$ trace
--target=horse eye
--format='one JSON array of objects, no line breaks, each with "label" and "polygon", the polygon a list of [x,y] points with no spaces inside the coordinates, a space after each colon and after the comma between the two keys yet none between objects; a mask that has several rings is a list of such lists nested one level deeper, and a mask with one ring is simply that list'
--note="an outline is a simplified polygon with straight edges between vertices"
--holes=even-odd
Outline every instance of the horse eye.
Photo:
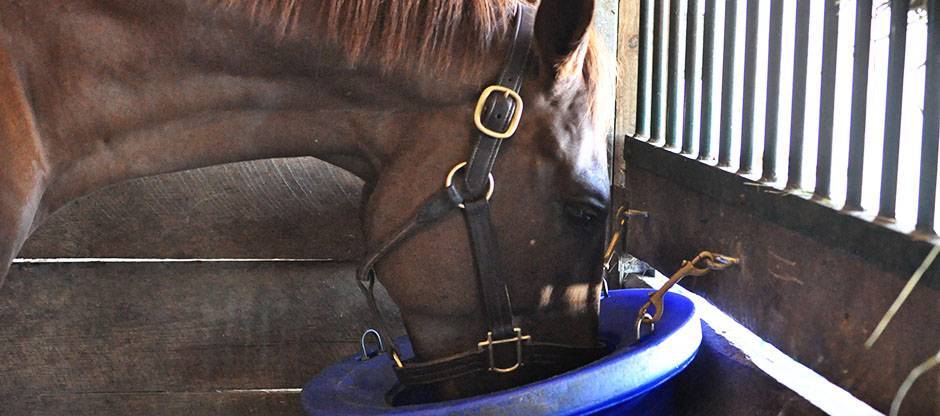
[{"label": "horse eye", "polygon": [[564,203],[564,213],[568,220],[575,225],[582,226],[588,226],[595,222],[597,218],[599,218],[601,214],[596,208],[577,203]]}]

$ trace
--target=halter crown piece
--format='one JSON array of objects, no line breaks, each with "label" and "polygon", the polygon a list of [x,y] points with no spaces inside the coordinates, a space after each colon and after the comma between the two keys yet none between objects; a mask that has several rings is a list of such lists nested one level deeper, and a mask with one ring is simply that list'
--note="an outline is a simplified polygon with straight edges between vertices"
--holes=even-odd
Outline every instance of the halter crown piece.
[{"label": "halter crown piece", "polygon": [[[491,172],[502,143],[512,138],[521,120],[523,105],[520,91],[529,57],[534,30],[535,8],[518,5],[512,42],[507,63],[495,84],[483,89],[476,106],[473,121],[478,131],[470,158],[452,168],[446,178],[444,188],[427,199],[414,216],[367,256],[357,272],[357,282],[367,300],[377,327],[384,334],[390,334],[375,301],[373,290],[376,280],[374,265],[397,245],[424,227],[434,223],[456,208],[462,209],[468,227],[480,293],[489,330],[483,339],[467,351],[448,357],[428,362],[403,361],[399,354],[400,350],[390,337],[386,337],[389,350],[401,387],[405,389],[436,385],[442,382],[470,377],[493,377],[508,376],[521,368],[533,368],[539,374],[547,375],[575,368],[602,356],[608,350],[603,346],[586,347],[537,342],[521,328],[515,326],[508,290],[502,275],[498,245],[490,214],[488,201],[492,195],[495,183]],[[455,178],[460,171],[464,173],[462,182]]]}]

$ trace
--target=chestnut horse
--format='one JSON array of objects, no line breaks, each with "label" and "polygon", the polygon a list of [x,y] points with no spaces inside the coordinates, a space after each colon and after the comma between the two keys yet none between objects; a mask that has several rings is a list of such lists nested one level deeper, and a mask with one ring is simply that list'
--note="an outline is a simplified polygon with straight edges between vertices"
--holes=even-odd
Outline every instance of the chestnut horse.
[{"label": "chestnut horse", "polygon": [[[351,171],[365,180],[364,220],[366,241],[373,246],[395,231],[442,182],[449,169],[468,157],[475,131],[472,111],[483,87],[492,83],[505,63],[517,7],[537,7],[532,52],[521,91],[526,109],[516,135],[505,143],[493,171],[497,188],[490,204],[514,317],[535,340],[587,346],[596,344],[602,246],[609,191],[607,172],[603,98],[608,69],[591,25],[594,0],[542,0],[538,6],[523,0],[435,0],[413,1],[347,0],[37,0],[0,3],[0,280],[31,231],[67,202],[97,189],[137,177],[262,158],[313,156]],[[487,333],[466,229],[456,211],[401,244],[377,265],[379,278],[400,308],[418,360],[434,360],[476,345]],[[453,386],[446,398],[483,390],[472,386]]]}]

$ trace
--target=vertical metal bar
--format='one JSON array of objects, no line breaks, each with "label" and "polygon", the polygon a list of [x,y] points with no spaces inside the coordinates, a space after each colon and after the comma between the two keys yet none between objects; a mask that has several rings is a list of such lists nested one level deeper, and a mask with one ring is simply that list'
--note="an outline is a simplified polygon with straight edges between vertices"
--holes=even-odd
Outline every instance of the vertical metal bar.
[{"label": "vertical metal bar", "polygon": [[730,167],[733,129],[733,102],[735,93],[734,82],[734,75],[736,64],[736,49],[737,16],[738,0],[726,0],[725,8],[722,75],[721,110],[719,126],[719,156],[718,167]]},{"label": "vertical metal bar", "polygon": [[856,8],[855,49],[853,69],[853,79],[850,130],[850,135],[846,201],[843,209],[850,211],[862,211],[861,203],[862,191],[867,106],[867,100],[873,0],[857,0]]},{"label": "vertical metal bar", "polygon": [[928,1],[928,30],[923,133],[921,155],[921,166],[917,223],[917,231],[923,234],[934,235],[934,218],[936,202],[937,171],[938,157],[938,141],[940,134],[940,1]]},{"label": "vertical metal bar", "polygon": [[688,0],[685,52],[685,76],[683,130],[682,153],[691,155],[694,148],[695,123],[695,117],[697,112],[698,98],[696,92],[696,82],[701,78],[700,65],[701,46],[698,40],[698,32],[700,15],[699,10],[699,0]]},{"label": "vertical metal bar", "polygon": [[776,168],[779,109],[780,83],[783,13],[783,0],[771,0],[770,9],[768,55],[767,90],[764,150],[762,161],[762,176],[761,181],[768,182],[773,182],[777,181]]},{"label": "vertical metal bar", "polygon": [[679,108],[680,74],[680,60],[682,44],[682,34],[684,30],[684,23],[681,18],[681,13],[686,0],[670,0],[669,27],[667,70],[668,81],[667,88],[667,97],[665,147],[675,149],[681,134],[680,130],[682,126],[679,122],[680,114]]},{"label": "vertical metal bar", "polygon": [[743,85],[744,92],[742,110],[742,128],[740,162],[738,173],[743,174],[750,174],[753,168],[754,123],[755,115],[757,48],[760,0],[747,0],[746,12],[744,76]]},{"label": "vertical metal bar", "polygon": [[893,221],[895,217],[901,120],[902,111],[908,8],[908,0],[891,0],[891,7],[887,84],[886,105],[880,203],[878,216],[880,221]]},{"label": "vertical metal bar", "polygon": [[819,116],[819,138],[816,174],[816,185],[814,193],[814,197],[818,199],[828,199],[830,195],[832,155],[834,109],[838,40],[839,5],[837,0],[826,0],[823,26],[823,50],[820,101]]},{"label": "vertical metal bar", "polygon": [[665,63],[665,35],[666,23],[664,11],[664,6],[665,0],[653,0],[654,5],[653,14],[653,30],[652,34],[653,42],[652,65],[652,91],[650,138],[650,142],[658,144],[662,143],[663,137],[665,96],[665,74],[666,70]]},{"label": "vertical metal bar", "polygon": [[717,0],[705,0],[702,57],[702,94],[698,159],[705,161],[711,160],[713,156],[711,149],[713,120],[713,102],[715,74],[714,68],[715,32],[716,24]]},{"label": "vertical metal bar", "polygon": [[798,0],[796,12],[796,23],[794,39],[794,59],[792,101],[791,106],[790,146],[788,164],[788,179],[786,189],[793,190],[801,188],[805,114],[807,74],[809,27],[811,7],[811,0]]},{"label": "vertical metal bar", "polygon": [[637,74],[637,96],[635,137],[649,137],[650,133],[649,125],[650,117],[650,95],[651,93],[650,74],[652,62],[651,15],[651,4],[653,0],[641,0],[639,6],[639,23],[638,50],[639,58]]}]

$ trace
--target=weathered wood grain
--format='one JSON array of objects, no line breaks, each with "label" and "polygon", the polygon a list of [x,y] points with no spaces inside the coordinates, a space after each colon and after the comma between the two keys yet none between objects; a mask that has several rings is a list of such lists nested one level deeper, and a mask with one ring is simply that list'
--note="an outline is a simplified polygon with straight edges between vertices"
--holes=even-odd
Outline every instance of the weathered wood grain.
[{"label": "weathered wood grain", "polygon": [[[862,344],[900,291],[908,276],[902,276],[880,269],[877,262],[830,247],[816,239],[777,225],[742,209],[681,186],[670,179],[633,166],[627,177],[631,208],[649,211],[650,219],[631,221],[628,237],[629,251],[668,274],[701,250],[711,250],[742,258],[742,263],[737,267],[701,278],[686,279],[682,285],[705,296],[754,332],[780,349],[881,411],[887,411],[897,389],[912,368],[936,352],[940,331],[940,292],[925,285],[917,287],[873,349],[867,351]],[[927,376],[917,383],[908,395],[902,414],[920,415],[940,413],[940,403],[937,399],[938,378]]]},{"label": "weathered wood grain", "polygon": [[20,257],[117,257],[172,258],[307,258],[352,259],[359,255],[361,248],[359,213],[362,182],[350,173],[313,158],[267,160],[239,163],[139,179],[102,190],[75,201],[59,211],[36,231],[22,250]]},{"label": "weathered wood grain", "polygon": [[[300,415],[299,396],[288,392],[265,392],[260,389],[298,388],[323,367],[356,351],[358,335],[368,316],[352,281],[353,266],[333,263],[203,263],[187,264],[150,263],[144,264],[67,264],[17,265],[0,295],[0,383],[1,415],[106,415],[129,414],[164,415]],[[784,411],[786,415],[814,414],[814,409],[755,369],[724,354],[720,338],[712,334],[707,337],[701,354],[677,383],[678,414],[748,414],[760,410]],[[388,301],[383,301],[384,309],[394,312]]]},{"label": "weathered wood grain", "polygon": [[790,416],[812,416],[825,414],[802,397],[778,382],[752,364],[745,355],[707,325],[703,325],[703,340],[702,345],[696,357],[686,370],[678,375],[674,382],[676,387],[675,396],[676,407],[675,414],[686,416],[711,415],[738,416],[765,415]]},{"label": "weathered wood grain", "polygon": [[[212,392],[218,390],[299,388],[322,368],[357,351],[359,336],[370,318],[353,280],[353,266],[329,263],[225,263],[159,264],[86,264],[16,265],[0,294],[0,396],[67,395],[156,392]],[[389,301],[382,300],[383,307],[393,309]]]},{"label": "weathered wood grain", "polygon": [[4,415],[42,416],[53,415],[87,415],[91,416],[120,415],[174,416],[184,415],[205,416],[257,415],[262,416],[302,416],[299,394],[283,393],[243,392],[197,393],[175,392],[153,392],[151,393],[92,393],[70,394],[42,394],[30,397],[14,396],[0,396]]},{"label": "weathered wood grain", "polygon": [[616,101],[615,132],[616,137],[621,138],[626,135],[633,135],[636,127],[637,81],[637,73],[639,61],[639,0],[620,0],[619,5],[619,21],[617,31],[617,78]]}]

